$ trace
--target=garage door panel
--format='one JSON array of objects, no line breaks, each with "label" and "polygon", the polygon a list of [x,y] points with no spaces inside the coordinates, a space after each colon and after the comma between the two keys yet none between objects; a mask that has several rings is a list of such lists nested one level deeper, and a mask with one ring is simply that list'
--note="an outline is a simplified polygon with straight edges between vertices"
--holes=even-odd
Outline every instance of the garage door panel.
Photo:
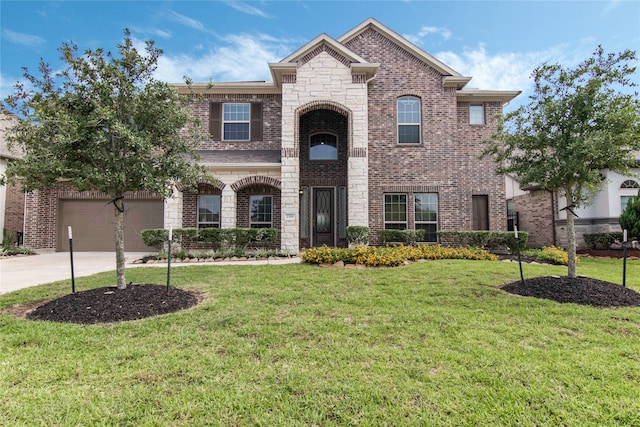
[{"label": "garage door panel", "polygon": [[[69,246],[67,231],[70,225],[73,230],[73,239],[74,251],[115,251],[115,213],[114,206],[107,200],[75,200],[60,200],[60,216],[57,247],[59,251],[68,251]],[[141,236],[142,230],[150,228],[161,228],[163,224],[163,202],[159,200],[130,200],[125,202],[125,251],[145,251],[153,249],[144,245]]]}]

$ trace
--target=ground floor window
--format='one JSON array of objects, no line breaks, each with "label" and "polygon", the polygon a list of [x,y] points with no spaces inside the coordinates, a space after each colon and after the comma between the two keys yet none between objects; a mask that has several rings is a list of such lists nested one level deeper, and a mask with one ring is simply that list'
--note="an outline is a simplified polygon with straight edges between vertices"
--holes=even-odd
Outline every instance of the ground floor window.
[{"label": "ground floor window", "polygon": [[384,229],[397,229],[402,230],[407,228],[407,194],[384,194]]},{"label": "ground floor window", "polygon": [[220,195],[198,195],[198,221],[197,228],[220,228]]},{"label": "ground floor window", "polygon": [[438,202],[438,197],[437,193],[416,193],[414,196],[414,208],[415,214],[414,218],[416,230],[424,229],[424,235],[421,241],[428,242],[437,242]]},{"label": "ground floor window", "polygon": [[266,195],[250,196],[250,228],[272,228],[272,196]]}]

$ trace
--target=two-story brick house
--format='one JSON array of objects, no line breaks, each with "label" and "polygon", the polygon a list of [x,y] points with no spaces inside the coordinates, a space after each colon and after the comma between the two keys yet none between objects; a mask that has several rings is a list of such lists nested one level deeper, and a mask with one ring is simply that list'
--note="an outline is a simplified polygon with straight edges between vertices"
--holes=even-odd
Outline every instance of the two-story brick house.
[{"label": "two-story brick house", "polygon": [[[320,245],[345,246],[347,225],[368,226],[373,231],[385,228],[406,229],[423,228],[426,242],[437,242],[436,230],[506,229],[505,180],[495,174],[492,159],[479,160],[483,141],[496,129],[496,115],[520,92],[470,89],[464,88],[471,78],[463,76],[374,19],[368,19],[336,40],[323,33],[277,63],[269,64],[273,80],[264,82],[209,83],[191,85],[204,99],[192,109],[209,130],[209,138],[200,146],[201,161],[218,181],[216,185],[201,184],[197,192],[176,190],[173,197],[163,203],[146,194],[130,195],[132,200],[145,201],[154,219],[146,224],[143,217],[132,229],[159,226],[158,210],[164,227],[271,227],[279,229],[279,245],[296,253],[300,248]],[[40,216],[39,221],[47,221],[50,234],[58,237],[42,243],[63,250],[65,241],[59,240],[67,224],[60,220],[99,194],[80,195],[54,190],[47,193],[48,203],[59,210],[50,219]],[[60,199],[74,199],[63,208]],[[37,230],[27,231],[27,242]],[[179,91],[187,92],[185,85],[176,85]]]}]

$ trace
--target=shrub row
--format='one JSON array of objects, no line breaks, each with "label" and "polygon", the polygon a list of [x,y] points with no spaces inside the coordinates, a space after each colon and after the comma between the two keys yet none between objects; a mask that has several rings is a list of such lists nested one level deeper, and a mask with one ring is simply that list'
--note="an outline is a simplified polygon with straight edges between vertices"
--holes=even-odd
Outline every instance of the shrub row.
[{"label": "shrub row", "polygon": [[[544,247],[541,249],[527,249],[523,251],[523,255],[535,257],[537,261],[544,262],[557,265],[568,265],[568,253],[564,249],[553,246],[548,247]],[[576,257],[576,262],[579,263],[579,257]]]},{"label": "shrub row", "polygon": [[594,249],[598,248],[609,249],[611,245],[617,242],[622,242],[623,238],[623,232],[609,232],[607,233],[593,233],[589,234],[585,233],[583,236],[585,243]]},{"label": "shrub row", "polygon": [[[174,229],[172,233],[172,241],[177,243],[184,248],[189,248],[195,243],[213,249],[219,249],[240,248],[245,249],[249,246],[258,246],[274,242],[277,237],[277,230],[273,228],[231,228],[227,229],[213,228],[198,229],[194,228],[183,228],[181,229]],[[141,232],[144,243],[148,246],[154,247],[159,251],[163,248],[164,243],[168,241],[168,230],[164,229],[146,229]]]},{"label": "shrub row", "polygon": [[407,261],[415,261],[421,259],[435,260],[442,259],[492,260],[497,260],[496,256],[483,249],[468,247],[453,248],[436,245],[423,244],[412,246],[401,245],[395,247],[387,246],[380,247],[366,246],[356,246],[349,248],[330,248],[325,246],[318,248],[307,249],[302,256],[303,262],[318,264],[328,263],[332,264],[339,261],[368,266],[398,266]]},{"label": "shrub row", "polygon": [[[483,231],[438,231],[440,243],[447,246],[460,246],[481,247],[490,250],[495,250],[508,248],[515,249],[517,245],[517,241],[514,232],[510,231]],[[520,240],[520,248],[526,247],[528,239],[528,232],[519,231],[518,236]]]},{"label": "shrub row", "polygon": [[416,230],[407,229],[403,230],[383,229],[377,231],[378,237],[380,241],[380,244],[385,245],[392,243],[399,243],[408,245],[412,245],[419,241],[423,239],[425,230],[420,229]]}]

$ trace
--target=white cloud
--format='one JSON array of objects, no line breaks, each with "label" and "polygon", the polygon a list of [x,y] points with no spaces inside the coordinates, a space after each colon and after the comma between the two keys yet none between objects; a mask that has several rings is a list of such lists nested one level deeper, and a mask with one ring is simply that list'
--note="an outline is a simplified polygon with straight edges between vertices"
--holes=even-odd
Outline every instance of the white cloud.
[{"label": "white cloud", "polygon": [[232,0],[225,2],[228,6],[240,12],[250,15],[259,16],[263,18],[271,18],[268,14],[261,10],[244,2]]},{"label": "white cloud", "polygon": [[422,45],[425,39],[428,35],[434,34],[440,36],[443,40],[447,40],[451,38],[453,34],[451,31],[446,28],[441,27],[423,26],[417,34],[413,35],[403,35],[406,39],[417,45]]},{"label": "white cloud", "polygon": [[3,29],[2,32],[2,37],[8,41],[12,43],[18,44],[23,46],[32,47],[36,47],[45,44],[46,40],[39,36],[15,32],[7,29]]},{"label": "white cloud", "polygon": [[518,52],[490,54],[483,43],[476,47],[464,49],[462,54],[451,52],[441,52],[434,55],[440,60],[463,75],[472,77],[466,88],[476,88],[488,90],[520,90],[524,92],[516,99],[520,102],[524,101],[532,87],[531,73],[533,69],[546,62],[551,63],[560,63],[564,66],[571,65],[565,56],[566,49],[561,46],[554,47],[544,51],[536,52]]},{"label": "white cloud", "polygon": [[195,29],[199,31],[206,31],[204,25],[199,21],[178,13],[174,11],[170,11],[168,17],[172,21],[176,22],[182,25]]},{"label": "white cloud", "polygon": [[268,63],[278,61],[290,53],[292,41],[279,39],[263,34],[254,35],[242,34],[233,34],[222,37],[220,45],[198,54],[184,54],[174,55],[166,54],[160,57],[155,77],[161,80],[173,83],[182,82],[185,75],[196,82],[203,82],[214,81],[221,82],[271,80]]}]

